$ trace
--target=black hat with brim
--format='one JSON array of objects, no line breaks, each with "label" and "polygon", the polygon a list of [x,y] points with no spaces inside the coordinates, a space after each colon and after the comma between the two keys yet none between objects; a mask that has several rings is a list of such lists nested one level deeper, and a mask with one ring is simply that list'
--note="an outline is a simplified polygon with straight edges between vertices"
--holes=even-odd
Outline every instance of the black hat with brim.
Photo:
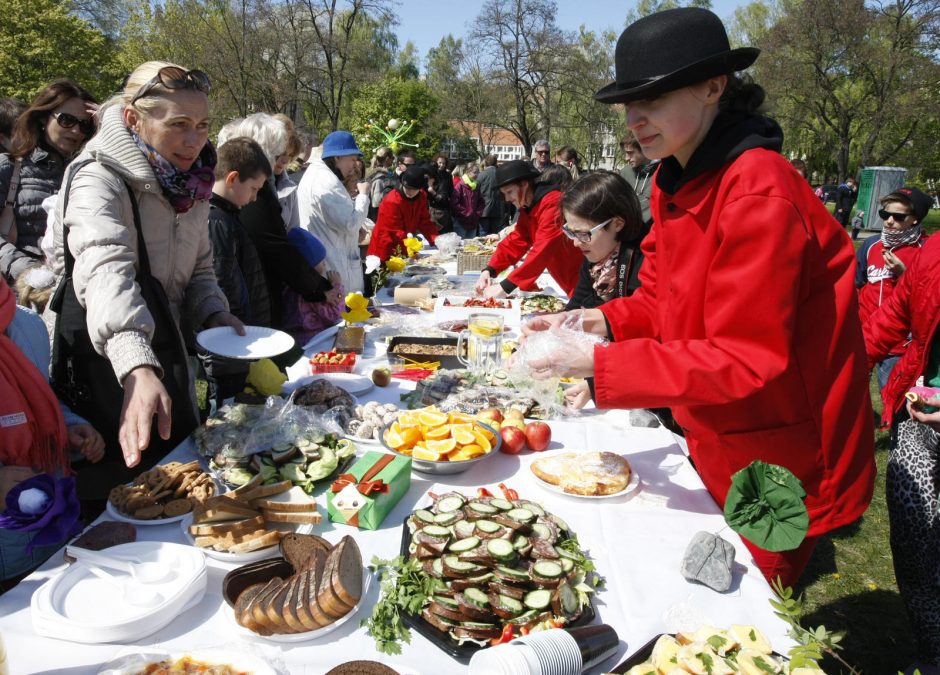
[{"label": "black hat with brim", "polygon": [[404,186],[416,189],[426,189],[428,184],[427,179],[426,168],[416,165],[411,165],[401,175],[401,181]]},{"label": "black hat with brim", "polygon": [[640,19],[626,28],[618,40],[615,53],[616,81],[595,93],[595,100],[610,104],[652,98],[713,77],[745,69],[753,64],[760,52],[757,48],[748,47],[731,49],[724,26],[716,14],[701,8],[686,7],[661,11]]},{"label": "black hat with brim", "polygon": [[918,222],[921,224],[933,205],[933,201],[931,198],[916,187],[904,186],[881,198],[879,202],[892,201],[900,201],[908,205]]},{"label": "black hat with brim", "polygon": [[529,161],[520,159],[507,162],[496,167],[495,174],[495,184],[497,188],[516,182],[533,179],[539,175],[539,172]]}]

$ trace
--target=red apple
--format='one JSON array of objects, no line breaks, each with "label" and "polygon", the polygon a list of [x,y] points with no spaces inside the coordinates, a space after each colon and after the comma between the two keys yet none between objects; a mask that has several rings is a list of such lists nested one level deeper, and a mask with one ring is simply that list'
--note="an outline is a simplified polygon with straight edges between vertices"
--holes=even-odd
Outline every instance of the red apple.
[{"label": "red apple", "polygon": [[532,450],[537,452],[545,450],[549,445],[551,441],[551,429],[549,425],[544,422],[536,421],[527,424],[525,428],[525,437],[528,445]]},{"label": "red apple", "polygon": [[519,453],[526,448],[526,436],[523,431],[513,426],[508,426],[500,429],[500,434],[502,439],[502,443],[500,448],[503,453],[515,455]]},{"label": "red apple", "polygon": [[477,419],[486,422],[488,419],[498,423],[503,422],[504,416],[500,409],[491,407],[480,410],[476,415]]}]

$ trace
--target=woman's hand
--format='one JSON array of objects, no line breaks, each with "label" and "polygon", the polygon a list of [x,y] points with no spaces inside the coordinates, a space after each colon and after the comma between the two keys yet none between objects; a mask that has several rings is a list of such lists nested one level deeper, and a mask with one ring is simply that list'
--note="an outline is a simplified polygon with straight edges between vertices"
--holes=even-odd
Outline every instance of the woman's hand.
[{"label": "woman's hand", "polygon": [[492,284],[485,288],[483,292],[484,297],[488,299],[501,298],[505,297],[507,295],[505,291],[500,284]]},{"label": "woman's hand", "polygon": [[99,462],[104,456],[105,445],[103,437],[94,427],[89,424],[77,424],[67,427],[68,441],[68,450],[80,452],[87,461],[94,463]]},{"label": "woman's hand", "polygon": [[548,379],[554,377],[589,377],[594,375],[594,344],[582,342],[565,342],[560,348],[553,352],[550,356],[543,359],[530,360],[528,364],[532,377],[536,379]]},{"label": "woman's hand", "polygon": [[522,324],[522,335],[526,336],[534,333],[548,330],[565,325],[567,321],[570,321],[573,314],[580,310],[573,310],[569,312],[561,312],[550,314],[544,314],[533,316]]},{"label": "woman's hand", "polygon": [[332,286],[338,286],[341,282],[341,276],[338,272],[333,270],[329,270],[326,274],[327,279]]},{"label": "woman's hand", "polygon": [[234,315],[226,311],[220,311],[212,314],[205,320],[205,327],[208,328],[227,326],[234,328],[238,335],[244,336],[246,334],[243,322]]},{"label": "woman's hand", "polygon": [[888,270],[895,278],[900,276],[906,269],[906,266],[900,258],[890,250],[885,250],[883,254],[885,265]]},{"label": "woman's hand", "polygon": [[[923,412],[914,408],[910,400],[907,404],[907,410],[912,419],[928,426],[936,431],[940,432],[940,410],[930,413]],[[926,400],[924,405],[940,408],[940,397],[934,397]]]},{"label": "woman's hand", "polygon": [[149,446],[152,421],[156,414],[158,433],[163,440],[169,440],[171,431],[171,416],[172,402],[167,391],[154,370],[148,366],[140,366],[129,373],[123,380],[124,400],[120,419],[119,440],[127,467],[133,467],[140,462],[140,453]]},{"label": "woman's hand", "polygon": [[486,289],[490,286],[491,278],[490,272],[487,270],[481,271],[481,273],[477,283],[475,284],[474,291],[477,295],[483,294]]},{"label": "woman's hand", "polygon": [[586,404],[592,400],[590,388],[586,380],[575,384],[565,390],[565,397],[566,407],[577,410],[583,408]]}]

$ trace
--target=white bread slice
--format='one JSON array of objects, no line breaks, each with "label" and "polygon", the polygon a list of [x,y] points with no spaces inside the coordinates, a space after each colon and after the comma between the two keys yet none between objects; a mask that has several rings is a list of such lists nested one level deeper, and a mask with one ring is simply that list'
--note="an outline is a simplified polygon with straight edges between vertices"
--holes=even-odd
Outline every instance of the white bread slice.
[{"label": "white bread slice", "polygon": [[195,538],[195,545],[204,548],[213,548],[219,551],[228,551],[235,545],[244,543],[268,533],[270,531],[263,527],[253,529],[233,535],[231,534],[226,534],[215,536],[203,536]]},{"label": "white bread slice", "polygon": [[293,486],[292,480],[284,480],[279,482],[266,485],[261,485],[238,495],[239,500],[247,504],[259,499],[265,498],[289,491]]},{"label": "white bread slice", "polygon": [[262,514],[267,522],[274,523],[318,524],[322,523],[322,517],[320,513],[314,512],[288,512],[277,510],[262,509]]},{"label": "white bread slice", "polygon": [[316,500],[305,493],[302,488],[293,485],[289,490],[278,493],[274,495],[253,500],[252,503],[256,508],[274,510],[284,512],[315,512],[317,508]]},{"label": "white bread slice", "polygon": [[219,522],[252,518],[258,515],[257,510],[249,508],[235,499],[224,495],[208,498],[202,505],[197,505],[194,511],[193,523],[197,525]]},{"label": "white bread slice", "polygon": [[276,545],[280,541],[281,533],[277,531],[264,531],[264,533],[228,547],[229,553],[245,553]]},{"label": "white bread slice", "polygon": [[259,512],[253,517],[237,520],[225,521],[214,523],[209,523],[198,525],[190,525],[189,530],[190,534],[195,537],[204,536],[218,536],[229,535],[236,536],[245,532],[251,532],[264,527],[264,520]]}]

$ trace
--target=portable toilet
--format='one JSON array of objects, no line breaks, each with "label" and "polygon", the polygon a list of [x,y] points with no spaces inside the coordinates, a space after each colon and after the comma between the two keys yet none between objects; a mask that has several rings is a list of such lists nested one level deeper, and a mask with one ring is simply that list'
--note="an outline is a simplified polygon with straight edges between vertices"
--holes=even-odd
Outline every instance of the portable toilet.
[{"label": "portable toilet", "polygon": [[864,229],[879,231],[883,230],[883,221],[878,215],[880,198],[903,186],[906,179],[907,169],[898,167],[867,167],[862,169],[859,186],[858,198],[854,207],[852,217],[859,211],[863,211],[863,217]]}]

